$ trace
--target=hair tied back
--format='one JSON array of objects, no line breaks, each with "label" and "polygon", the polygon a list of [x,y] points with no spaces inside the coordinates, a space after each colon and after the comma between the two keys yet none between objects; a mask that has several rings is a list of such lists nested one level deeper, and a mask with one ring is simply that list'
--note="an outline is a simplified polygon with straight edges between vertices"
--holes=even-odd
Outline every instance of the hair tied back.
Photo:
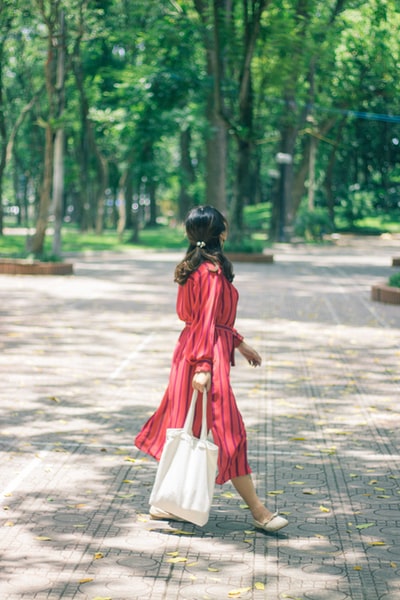
[{"label": "hair tied back", "polygon": [[204,241],[197,241],[196,246],[200,248],[204,248],[206,245]]}]

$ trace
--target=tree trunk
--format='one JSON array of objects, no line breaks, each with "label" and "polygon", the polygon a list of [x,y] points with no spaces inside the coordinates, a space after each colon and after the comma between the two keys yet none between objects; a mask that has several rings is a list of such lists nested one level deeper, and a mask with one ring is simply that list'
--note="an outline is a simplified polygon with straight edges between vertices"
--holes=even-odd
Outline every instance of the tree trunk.
[{"label": "tree trunk", "polygon": [[6,162],[7,134],[5,115],[5,110],[3,92],[3,51],[4,41],[0,39],[0,235],[3,235],[3,200],[2,196],[3,182],[3,178]]},{"label": "tree trunk", "polygon": [[[52,251],[53,256],[61,256],[61,237],[63,214],[64,188],[64,159],[65,135],[64,124],[58,126],[55,136],[54,147],[53,198],[54,228]],[[58,98],[58,103],[57,118],[61,119],[64,113],[65,99],[65,20],[63,11],[61,11],[60,18],[60,33],[58,46],[57,67],[57,76],[56,91]]]},{"label": "tree trunk", "polygon": [[119,180],[117,194],[117,208],[118,212],[117,231],[119,240],[122,241],[124,231],[126,227],[127,221],[127,211],[126,188],[126,183],[128,175],[129,166],[121,176]]},{"label": "tree trunk", "polygon": [[226,126],[224,121],[216,110],[214,106],[210,105],[207,113],[207,117],[212,134],[207,138],[206,143],[206,203],[212,205],[223,213],[226,212],[227,205],[226,201],[227,137]]},{"label": "tree trunk", "polygon": [[298,130],[296,126],[287,122],[282,128],[281,135],[280,149],[276,157],[280,173],[277,194],[273,204],[270,234],[272,239],[282,242],[290,241],[293,222],[294,218],[293,189],[293,154]]},{"label": "tree trunk", "polygon": [[195,172],[191,160],[190,152],[191,138],[191,132],[189,127],[180,132],[180,189],[178,205],[179,207],[179,218],[182,222],[194,202],[193,196],[189,190],[191,185],[195,182]]},{"label": "tree trunk", "polygon": [[96,233],[99,234],[103,233],[104,227],[105,206],[106,198],[105,193],[107,188],[108,182],[108,173],[109,175],[108,163],[105,157],[98,153],[98,157],[100,170],[100,178],[96,205],[97,209],[96,211],[95,230]]},{"label": "tree trunk", "polygon": [[43,254],[45,238],[46,234],[49,212],[51,197],[53,166],[53,130],[51,124],[47,122],[45,132],[45,142],[44,165],[44,169],[42,185],[40,192],[39,209],[36,224],[36,230],[29,244],[29,249],[35,256],[39,256]]},{"label": "tree trunk", "polygon": [[221,88],[221,81],[223,77],[223,55],[220,45],[220,28],[224,14],[225,0],[214,0],[210,2],[202,0],[194,0],[195,7],[199,14],[204,26],[204,44],[206,53],[207,73],[210,83],[207,102],[206,115],[209,126],[209,130],[206,141],[206,203],[214,206],[222,212],[226,212],[226,199],[227,125],[223,115]]},{"label": "tree trunk", "polygon": [[55,75],[55,57],[54,53],[55,41],[55,33],[58,22],[59,1],[50,4],[50,13],[46,15],[44,4],[42,0],[36,0],[47,28],[47,59],[45,65],[45,82],[49,107],[45,129],[44,170],[39,202],[39,207],[35,233],[31,240],[28,241],[28,246],[31,252],[36,256],[40,256],[43,252],[48,220],[51,197],[53,170],[54,135],[53,126],[54,120],[56,113]]},{"label": "tree trunk", "polygon": [[243,53],[238,83],[239,91],[239,105],[238,126],[236,135],[237,143],[237,158],[235,191],[233,200],[232,221],[235,235],[240,235],[243,229],[243,208],[251,203],[252,184],[254,173],[252,157],[253,151],[253,91],[251,67],[262,16],[269,0],[254,0],[248,4],[244,2],[243,29]]},{"label": "tree trunk", "polygon": [[310,139],[309,163],[308,190],[308,210],[313,211],[315,207],[315,183],[316,179],[315,174],[316,160],[317,146],[317,142],[316,138],[312,135]]},{"label": "tree trunk", "polygon": [[78,148],[79,160],[79,191],[77,211],[78,215],[77,220],[82,231],[86,231],[89,227],[93,227],[93,214],[91,214],[91,208],[94,202],[90,183],[91,173],[93,167],[91,159],[95,153],[94,151],[95,141],[91,123],[89,119],[89,104],[85,88],[85,75],[82,63],[81,50],[82,39],[85,33],[85,11],[87,7],[87,1],[85,0],[79,3],[78,33],[75,39],[71,60],[72,68],[74,75],[79,96],[80,112],[80,135]]},{"label": "tree trunk", "polygon": [[148,190],[150,202],[150,214],[149,225],[154,227],[157,223],[157,207],[156,198],[157,184],[154,178],[151,178],[148,185]]}]

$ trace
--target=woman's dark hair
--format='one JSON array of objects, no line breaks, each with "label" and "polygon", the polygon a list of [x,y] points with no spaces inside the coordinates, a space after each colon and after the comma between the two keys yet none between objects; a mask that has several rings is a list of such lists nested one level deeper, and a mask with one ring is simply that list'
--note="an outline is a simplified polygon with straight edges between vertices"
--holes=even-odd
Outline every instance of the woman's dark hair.
[{"label": "woman's dark hair", "polygon": [[223,215],[216,209],[211,206],[199,206],[190,210],[185,220],[186,235],[189,241],[189,246],[184,259],[177,266],[175,270],[175,281],[180,284],[184,284],[192,272],[196,270],[202,263],[207,261],[220,266],[228,281],[232,282],[234,277],[232,264],[224,254],[220,238],[221,233],[227,230],[227,222]]}]

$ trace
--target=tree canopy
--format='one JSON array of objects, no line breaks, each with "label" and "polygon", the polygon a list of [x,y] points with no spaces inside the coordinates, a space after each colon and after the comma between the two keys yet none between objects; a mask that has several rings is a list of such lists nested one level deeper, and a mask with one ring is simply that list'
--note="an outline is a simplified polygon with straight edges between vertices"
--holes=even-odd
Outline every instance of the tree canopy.
[{"label": "tree canopy", "polygon": [[[398,75],[400,64],[400,12],[394,0],[242,0],[33,0],[29,4],[20,0],[0,0],[0,229],[2,233],[4,214],[13,214],[18,222],[35,228],[30,243],[34,254],[40,255],[50,217],[56,233],[64,222],[74,222],[83,230],[102,231],[105,226],[130,231],[136,239],[140,228],[164,218],[182,219],[191,205],[206,202],[216,206],[229,215],[234,238],[243,236],[243,207],[269,201],[272,209],[270,239],[290,239],[301,211],[326,210],[326,227],[334,226],[338,206],[352,219],[366,210],[389,211],[399,210],[400,86]],[[61,251],[61,239],[55,235],[54,253]]]}]

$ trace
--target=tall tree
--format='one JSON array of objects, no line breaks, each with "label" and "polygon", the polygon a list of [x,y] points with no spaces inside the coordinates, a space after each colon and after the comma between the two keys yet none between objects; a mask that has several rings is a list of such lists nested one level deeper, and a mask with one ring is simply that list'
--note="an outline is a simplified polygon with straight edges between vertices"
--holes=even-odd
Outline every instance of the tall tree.
[{"label": "tall tree", "polygon": [[0,235],[3,235],[3,177],[6,164],[7,144],[7,129],[5,93],[4,85],[3,72],[6,63],[5,58],[5,51],[6,41],[12,27],[14,13],[11,0],[3,0],[2,6],[0,12]]},{"label": "tall tree", "polygon": [[63,217],[64,185],[64,157],[65,135],[65,127],[62,121],[64,115],[65,103],[66,42],[65,19],[64,11],[60,10],[59,36],[57,46],[57,57],[56,90],[57,97],[56,117],[57,121],[54,144],[54,154],[53,193],[54,230],[52,252],[54,256],[61,256],[61,232]]},{"label": "tall tree", "polygon": [[222,91],[222,84],[225,68],[224,60],[226,37],[224,39],[223,33],[229,0],[194,0],[194,5],[200,16],[202,24],[203,38],[206,55],[208,86],[206,113],[208,124],[206,135],[206,202],[225,212],[227,208],[226,196],[227,158],[228,153],[227,130],[227,125],[224,115],[224,101]]},{"label": "tall tree", "polygon": [[54,123],[57,116],[56,66],[57,62],[57,57],[56,50],[58,42],[60,18],[60,8],[61,0],[49,0],[48,4],[43,0],[35,0],[46,28],[47,32],[47,56],[45,66],[45,82],[47,94],[48,106],[47,119],[42,123],[45,131],[44,168],[42,184],[40,192],[40,200],[35,232],[29,244],[31,252],[36,256],[43,254],[45,237],[47,228],[53,180],[54,136]]}]

